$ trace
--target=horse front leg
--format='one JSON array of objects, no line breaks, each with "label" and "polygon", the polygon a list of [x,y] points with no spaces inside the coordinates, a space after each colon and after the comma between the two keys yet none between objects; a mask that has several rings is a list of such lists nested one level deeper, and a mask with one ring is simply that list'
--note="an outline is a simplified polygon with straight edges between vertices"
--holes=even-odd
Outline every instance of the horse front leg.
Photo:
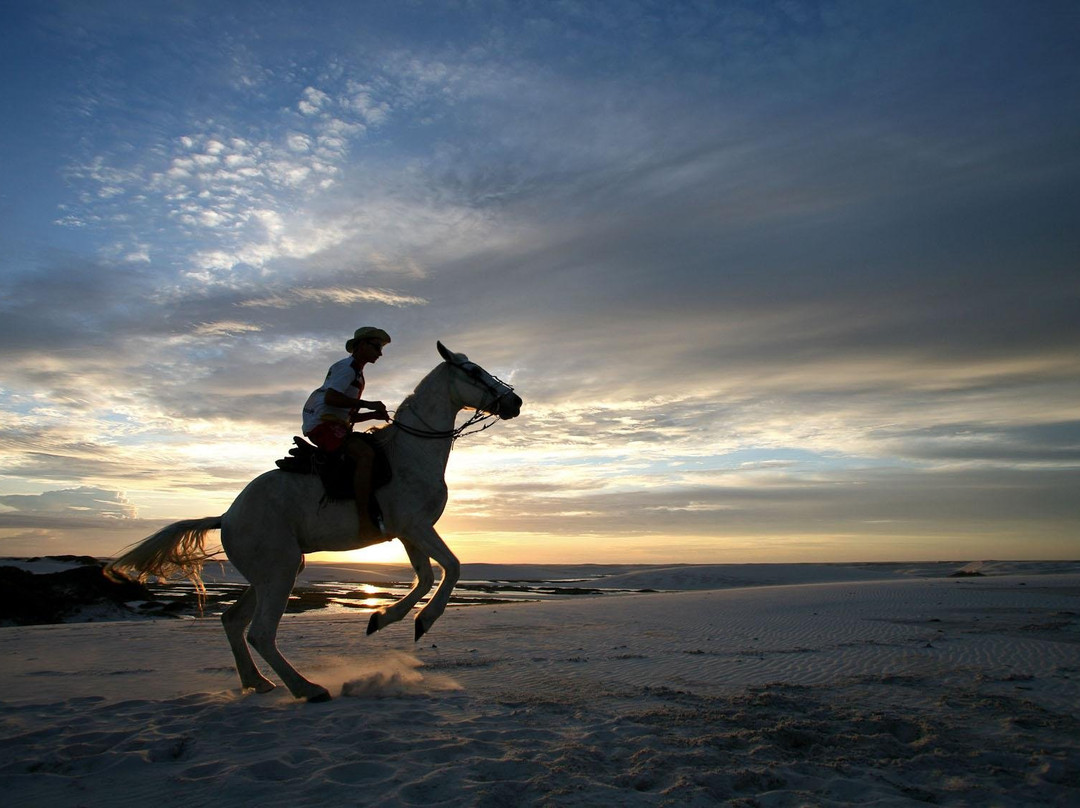
[{"label": "horse front leg", "polygon": [[414,641],[418,641],[432,626],[435,621],[443,614],[453,589],[460,578],[460,563],[432,526],[416,532],[416,544],[426,552],[443,570],[442,579],[433,596],[415,618],[415,630]]},{"label": "horse front leg", "polygon": [[416,575],[413,588],[403,597],[391,605],[372,612],[367,629],[367,634],[370,635],[392,623],[401,620],[423,596],[429,592],[434,582],[434,576],[428,556],[408,542],[402,541]]}]

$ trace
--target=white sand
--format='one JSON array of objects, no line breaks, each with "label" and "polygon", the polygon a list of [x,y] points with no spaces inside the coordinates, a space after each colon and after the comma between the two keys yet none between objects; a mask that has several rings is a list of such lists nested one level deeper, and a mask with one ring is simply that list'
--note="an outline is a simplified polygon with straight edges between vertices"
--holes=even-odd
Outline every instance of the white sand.
[{"label": "white sand", "polygon": [[366,616],[308,613],[285,618],[279,644],[302,671],[343,696],[327,704],[297,703],[281,688],[267,695],[240,694],[223,633],[216,619],[0,628],[0,799],[8,806],[584,805],[1080,805],[1080,574],[1072,573],[953,579],[885,576],[882,580],[708,590],[696,588],[718,569],[684,567],[654,572],[653,583],[678,584],[681,575],[687,591],[452,609],[417,646],[408,620],[366,638]]}]

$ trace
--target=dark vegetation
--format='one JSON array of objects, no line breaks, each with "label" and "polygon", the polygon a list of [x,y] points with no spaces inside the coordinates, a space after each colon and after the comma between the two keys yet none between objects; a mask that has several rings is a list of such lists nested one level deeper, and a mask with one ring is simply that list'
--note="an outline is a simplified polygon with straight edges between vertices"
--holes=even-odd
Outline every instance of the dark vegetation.
[{"label": "dark vegetation", "polygon": [[48,559],[80,565],[60,572],[37,574],[11,566],[0,566],[0,623],[11,625],[27,625],[63,622],[67,619],[77,618],[88,609],[96,609],[105,614],[126,609],[125,603],[152,601],[153,597],[147,587],[137,582],[112,580],[103,574],[103,564],[94,558],[74,556],[56,556]]}]

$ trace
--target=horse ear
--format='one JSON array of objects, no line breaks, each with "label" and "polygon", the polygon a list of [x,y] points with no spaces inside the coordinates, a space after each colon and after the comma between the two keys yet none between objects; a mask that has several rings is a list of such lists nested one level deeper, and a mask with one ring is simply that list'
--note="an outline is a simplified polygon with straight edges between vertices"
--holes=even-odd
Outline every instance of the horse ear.
[{"label": "horse ear", "polygon": [[437,341],[437,348],[439,353],[445,361],[453,363],[453,354],[440,342],[442,341]]}]

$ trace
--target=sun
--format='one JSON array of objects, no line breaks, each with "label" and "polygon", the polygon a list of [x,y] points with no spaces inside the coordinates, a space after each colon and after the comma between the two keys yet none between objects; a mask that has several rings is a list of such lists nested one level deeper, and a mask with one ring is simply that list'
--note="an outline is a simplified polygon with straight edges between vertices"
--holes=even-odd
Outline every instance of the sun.
[{"label": "sun", "polygon": [[361,549],[344,552],[326,552],[312,553],[308,558],[314,562],[351,563],[370,563],[409,564],[409,559],[401,543],[395,539],[376,545]]}]

